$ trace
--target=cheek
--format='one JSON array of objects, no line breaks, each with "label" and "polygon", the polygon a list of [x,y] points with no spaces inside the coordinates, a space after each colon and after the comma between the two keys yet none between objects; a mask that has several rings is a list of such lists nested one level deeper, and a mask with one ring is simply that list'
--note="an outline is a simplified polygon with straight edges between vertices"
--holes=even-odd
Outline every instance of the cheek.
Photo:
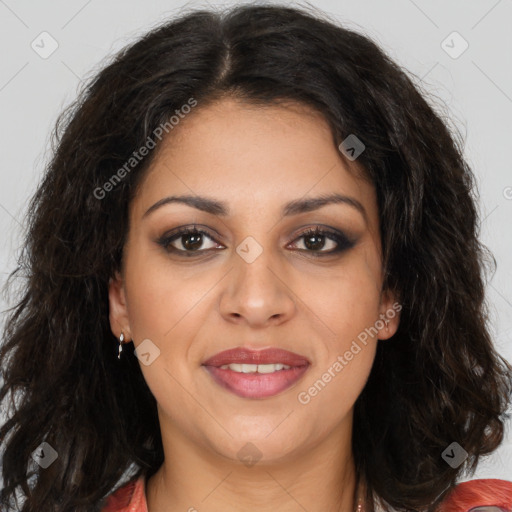
[{"label": "cheek", "polygon": [[328,426],[338,422],[348,414],[365,386],[374,361],[377,344],[377,339],[373,330],[378,314],[379,295],[374,283],[358,279],[340,279],[331,281],[322,301],[319,297],[316,303],[316,312],[326,326],[330,336],[323,336],[321,346],[316,347],[317,360],[312,372],[298,391],[297,398],[300,407],[304,407],[309,417],[320,416],[324,425]]},{"label": "cheek", "polygon": [[305,303],[304,314],[309,316],[309,323],[314,322],[319,330],[318,332],[326,342],[330,353],[334,350],[343,351],[350,345],[351,341],[374,326],[379,314],[380,296],[380,285],[375,267],[368,264],[367,259],[359,256],[354,258],[338,270],[313,278],[301,279],[301,287],[297,294]]},{"label": "cheek", "polygon": [[[304,420],[304,426],[308,422],[313,422],[316,435],[322,432],[327,433],[333,426],[345,421],[350,417],[352,410],[366,383],[371,370],[375,354],[376,344],[360,346],[360,351],[354,355],[349,362],[343,355],[340,361],[337,356],[330,359],[328,364],[314,372],[297,393],[298,406]],[[314,419],[319,417],[320,421]]]},{"label": "cheek", "polygon": [[353,405],[365,385],[373,364],[377,343],[375,324],[379,317],[380,289],[375,266],[368,265],[368,259],[359,257],[354,259],[341,270],[318,282],[318,286],[307,288],[307,312],[321,330],[322,345],[314,348],[317,355],[316,367],[299,391],[297,398],[299,403],[310,410],[317,409],[327,419],[335,421],[346,414]]},{"label": "cheek", "polygon": [[128,310],[132,332],[135,340],[147,338],[159,340],[162,344],[180,329],[183,321],[196,307],[200,306],[206,290],[210,289],[215,283],[214,276],[201,276],[196,269],[179,269],[170,265],[162,257],[156,258],[154,253],[142,252],[133,254],[126,264],[126,268],[128,299]]},{"label": "cheek", "polygon": [[130,254],[126,261],[126,285],[130,325],[135,347],[148,338],[158,349],[158,356],[147,365],[140,363],[140,367],[146,382],[157,402],[167,414],[171,412],[179,417],[181,412],[190,408],[189,395],[183,392],[183,383],[188,381],[188,348],[187,340],[193,338],[198,324],[193,316],[199,312],[202,305],[201,299],[204,295],[205,284],[201,279],[187,278],[184,273],[171,268],[163,258],[155,258],[155,254],[141,251]]}]

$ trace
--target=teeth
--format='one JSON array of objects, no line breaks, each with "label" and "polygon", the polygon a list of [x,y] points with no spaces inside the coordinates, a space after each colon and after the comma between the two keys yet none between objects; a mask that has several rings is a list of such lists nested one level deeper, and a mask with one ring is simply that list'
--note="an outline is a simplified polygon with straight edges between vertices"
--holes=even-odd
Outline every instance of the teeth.
[{"label": "teeth", "polygon": [[278,363],[276,364],[262,364],[258,365],[254,364],[240,364],[232,363],[234,364],[224,365],[220,366],[221,369],[229,369],[236,372],[245,373],[256,373],[254,372],[265,374],[285,369],[289,369],[292,367],[290,366]]}]

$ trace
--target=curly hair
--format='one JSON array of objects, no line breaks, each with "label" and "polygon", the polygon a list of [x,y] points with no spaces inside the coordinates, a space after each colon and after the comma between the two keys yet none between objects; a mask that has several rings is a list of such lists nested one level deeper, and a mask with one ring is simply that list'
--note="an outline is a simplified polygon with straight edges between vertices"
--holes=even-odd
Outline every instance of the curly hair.
[{"label": "curly hair", "polygon": [[[222,11],[198,10],[186,13],[154,29],[113,57],[81,90],[77,100],[60,116],[53,133],[53,155],[27,212],[28,229],[19,261],[8,282],[22,280],[21,292],[8,316],[0,355],[3,379],[0,401],[10,413],[0,430],[4,487],[0,494],[0,505],[5,508],[22,499],[22,512],[90,512],[98,509],[132,467],[138,476],[154,474],[164,460],[156,405],[132,349],[118,362],[117,341],[109,325],[108,282],[121,265],[122,252],[128,229],[128,208],[157,150],[151,152],[102,199],[97,194],[132,154],[192,96],[199,109],[228,95],[258,106],[293,101],[312,107],[328,121],[335,145],[354,133],[367,147],[358,158],[364,177],[375,186],[379,210],[384,289],[394,290],[402,306],[400,328],[390,340],[379,343],[373,369],[354,409],[353,450],[357,473],[367,482],[367,502],[403,510],[432,510],[453,487],[462,470],[474,470],[481,456],[495,450],[502,441],[507,407],[512,391],[512,368],[495,350],[489,333],[485,295],[486,271],[495,267],[494,259],[478,239],[478,216],[473,173],[464,157],[459,133],[453,135],[408,74],[367,37],[339,25],[321,13],[278,5],[242,5]],[[58,459],[44,471],[33,462],[31,454],[45,440],[58,452]],[[455,440],[470,454],[464,464],[454,469],[440,455]]]}]

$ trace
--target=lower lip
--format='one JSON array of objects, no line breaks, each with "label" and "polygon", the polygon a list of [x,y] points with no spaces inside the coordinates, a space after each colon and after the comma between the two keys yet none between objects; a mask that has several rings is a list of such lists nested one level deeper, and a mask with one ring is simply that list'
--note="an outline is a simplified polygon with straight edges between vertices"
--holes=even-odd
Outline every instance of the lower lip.
[{"label": "lower lip", "polygon": [[293,367],[289,369],[281,370],[266,374],[236,372],[229,369],[223,369],[211,366],[205,366],[206,369],[217,383],[221,386],[227,389],[236,395],[245,398],[265,398],[273,396],[287,389],[297,382],[308,369],[309,365],[298,367]]}]

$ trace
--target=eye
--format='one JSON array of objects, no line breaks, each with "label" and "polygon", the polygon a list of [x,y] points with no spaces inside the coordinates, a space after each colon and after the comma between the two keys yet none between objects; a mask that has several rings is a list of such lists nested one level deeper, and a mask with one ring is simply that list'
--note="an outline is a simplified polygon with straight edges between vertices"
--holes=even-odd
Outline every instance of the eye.
[{"label": "eye", "polygon": [[156,242],[170,252],[176,252],[186,256],[194,256],[194,252],[197,253],[205,252],[219,246],[216,244],[206,248],[203,247],[205,237],[213,242],[213,237],[207,232],[195,226],[191,228],[183,228],[168,235],[166,234]]},{"label": "eye", "polygon": [[303,244],[306,249],[299,249],[299,250],[311,253],[313,257],[319,257],[326,256],[342,252],[354,246],[356,244],[345,235],[341,232],[317,226],[315,228],[311,228],[302,233],[296,240],[304,239]]},{"label": "eye", "polygon": [[[216,242],[212,235],[206,231],[195,226],[182,228],[161,237],[157,241],[166,251],[186,257],[190,257],[205,253],[215,249],[225,248]],[[328,256],[342,252],[354,246],[355,242],[349,239],[346,235],[339,231],[316,226],[305,231],[298,237],[294,241],[293,246],[298,240],[305,239],[302,243],[305,248],[298,248],[299,251],[309,253],[314,257]],[[211,241],[211,247],[204,248],[205,238]]]}]

